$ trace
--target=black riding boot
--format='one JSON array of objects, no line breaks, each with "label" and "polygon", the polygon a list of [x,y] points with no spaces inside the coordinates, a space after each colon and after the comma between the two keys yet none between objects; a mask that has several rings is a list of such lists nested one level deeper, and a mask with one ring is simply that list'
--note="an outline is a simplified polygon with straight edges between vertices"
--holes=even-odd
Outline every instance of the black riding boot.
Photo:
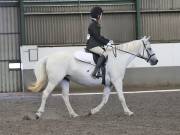
[{"label": "black riding boot", "polygon": [[98,59],[96,66],[92,74],[92,77],[95,78],[96,78],[96,75],[102,65],[105,61],[106,59],[104,55],[101,55]]}]

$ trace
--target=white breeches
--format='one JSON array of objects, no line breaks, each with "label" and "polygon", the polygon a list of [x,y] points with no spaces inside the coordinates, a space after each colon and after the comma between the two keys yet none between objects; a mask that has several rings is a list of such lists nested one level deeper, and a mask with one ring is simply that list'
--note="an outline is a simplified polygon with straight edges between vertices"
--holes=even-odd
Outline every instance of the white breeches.
[{"label": "white breeches", "polygon": [[107,55],[106,51],[101,48],[101,47],[98,46],[90,49],[89,50],[94,53],[101,55],[99,56],[104,55],[106,58],[107,56]]}]

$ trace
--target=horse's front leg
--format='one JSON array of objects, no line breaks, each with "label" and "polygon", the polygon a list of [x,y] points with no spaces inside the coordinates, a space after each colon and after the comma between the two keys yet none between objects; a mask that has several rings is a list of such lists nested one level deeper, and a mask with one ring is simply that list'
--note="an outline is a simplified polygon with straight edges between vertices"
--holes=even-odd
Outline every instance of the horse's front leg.
[{"label": "horse's front leg", "polygon": [[70,117],[75,117],[79,116],[73,109],[70,103],[69,98],[69,84],[70,86],[69,81],[65,80],[62,80],[61,84],[62,90],[62,96],[64,100],[66,106],[69,112]]},{"label": "horse's front leg", "polygon": [[109,86],[105,86],[104,90],[103,91],[103,95],[101,103],[97,106],[91,110],[90,115],[93,114],[94,114],[100,111],[100,110],[107,102],[111,91],[111,87]]},{"label": "horse's front leg", "polygon": [[119,99],[123,107],[124,111],[125,114],[129,116],[133,115],[133,112],[131,111],[130,110],[127,106],[123,92],[122,88],[123,86],[122,87],[123,83],[122,85],[122,79],[118,79],[120,80],[116,80],[115,82],[112,82],[118,94]]}]

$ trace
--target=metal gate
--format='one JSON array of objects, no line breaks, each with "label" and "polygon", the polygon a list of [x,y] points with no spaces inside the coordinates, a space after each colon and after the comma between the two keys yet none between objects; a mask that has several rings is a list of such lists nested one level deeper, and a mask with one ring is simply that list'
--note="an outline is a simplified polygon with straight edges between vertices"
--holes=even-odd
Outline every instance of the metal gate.
[{"label": "metal gate", "polygon": [[[8,0],[4,1],[0,1],[0,92],[17,92],[22,90],[21,87],[21,74],[20,67],[18,64],[20,63],[20,52],[19,50],[20,40],[19,36],[20,38],[19,20],[20,20],[18,16],[19,12],[18,1],[11,1]],[[18,65],[19,67],[15,67]]]}]

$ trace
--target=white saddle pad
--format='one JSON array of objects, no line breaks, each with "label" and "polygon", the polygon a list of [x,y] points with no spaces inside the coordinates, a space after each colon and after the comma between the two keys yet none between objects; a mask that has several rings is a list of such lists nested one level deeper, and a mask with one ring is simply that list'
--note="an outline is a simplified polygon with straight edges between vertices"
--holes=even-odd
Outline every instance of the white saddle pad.
[{"label": "white saddle pad", "polygon": [[85,52],[85,50],[79,50],[81,51],[76,51],[74,54],[75,59],[77,59],[77,60],[85,62],[90,64],[95,65],[93,58],[93,55],[90,53]]}]

